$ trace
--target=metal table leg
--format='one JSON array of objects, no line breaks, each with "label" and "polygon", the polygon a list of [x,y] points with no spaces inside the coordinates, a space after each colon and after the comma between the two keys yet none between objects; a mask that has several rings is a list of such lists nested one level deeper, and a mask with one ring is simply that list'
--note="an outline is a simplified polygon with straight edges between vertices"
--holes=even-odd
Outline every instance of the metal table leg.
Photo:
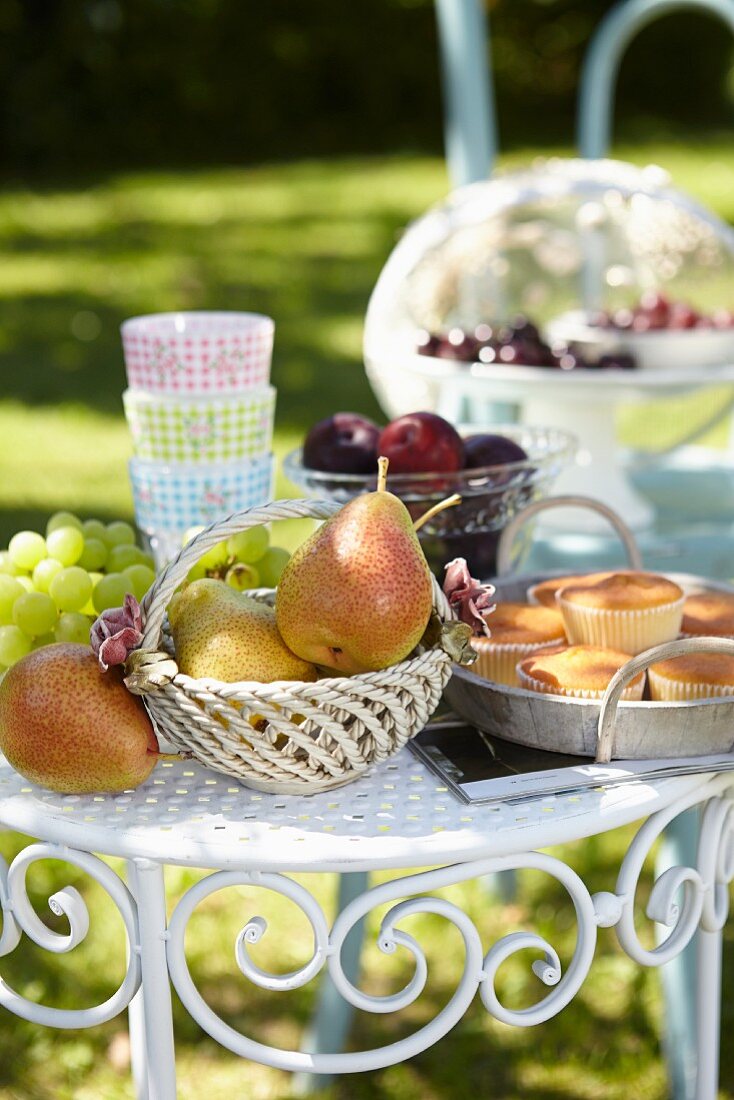
[{"label": "metal table leg", "polygon": [[171,992],[166,952],[167,927],[165,890],[163,866],[148,859],[135,859],[140,940],[142,1011],[145,1040],[145,1067],[147,1079],[147,1100],[176,1100],[175,1054],[173,1033]]}]

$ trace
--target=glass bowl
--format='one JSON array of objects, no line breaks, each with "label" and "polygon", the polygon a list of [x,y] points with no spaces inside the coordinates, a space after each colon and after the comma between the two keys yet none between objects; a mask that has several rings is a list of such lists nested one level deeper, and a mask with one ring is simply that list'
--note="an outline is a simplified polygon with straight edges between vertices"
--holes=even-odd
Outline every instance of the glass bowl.
[{"label": "glass bowl", "polygon": [[[491,425],[486,431],[511,439],[527,451],[527,460],[448,473],[438,472],[388,475],[388,489],[403,500],[413,519],[417,520],[435,504],[455,493],[461,494],[461,503],[436,515],[421,528],[418,534],[431,569],[441,580],[446,563],[457,557],[465,557],[473,576],[488,578],[496,573],[497,544],[502,530],[517,512],[533,501],[546,495],[561,470],[572,461],[575,451],[575,437],[560,430],[534,427]],[[377,476],[326,472],[304,467],[302,460],[302,449],[298,448],[287,455],[283,462],[283,473],[301,490],[310,496],[345,503],[362,493],[376,490]],[[473,425],[461,434],[477,434],[483,429]],[[526,528],[523,533],[529,542],[531,532]]]}]

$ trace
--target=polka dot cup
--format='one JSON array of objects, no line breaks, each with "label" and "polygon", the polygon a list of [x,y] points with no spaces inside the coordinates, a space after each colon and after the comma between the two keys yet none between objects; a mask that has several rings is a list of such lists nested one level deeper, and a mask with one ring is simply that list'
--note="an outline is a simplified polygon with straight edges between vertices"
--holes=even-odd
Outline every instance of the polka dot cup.
[{"label": "polka dot cup", "polygon": [[269,380],[275,322],[269,317],[253,313],[196,311],[190,312],[153,314],[129,319],[120,326],[129,387],[153,393],[187,395],[237,393],[266,386]]}]

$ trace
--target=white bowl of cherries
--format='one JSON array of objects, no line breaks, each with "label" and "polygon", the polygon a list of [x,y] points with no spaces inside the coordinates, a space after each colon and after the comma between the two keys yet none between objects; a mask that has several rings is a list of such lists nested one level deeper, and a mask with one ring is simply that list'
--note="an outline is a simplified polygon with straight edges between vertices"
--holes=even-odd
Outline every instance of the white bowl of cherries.
[{"label": "white bowl of cherries", "polygon": [[474,576],[489,577],[495,574],[497,544],[500,533],[515,513],[537,498],[546,495],[555,477],[573,458],[576,442],[570,434],[555,429],[503,426],[484,431],[475,426],[459,430],[435,413],[422,411],[398,417],[382,428],[364,415],[343,411],[318,422],[309,431],[302,446],[285,457],[283,469],[287,477],[310,496],[346,501],[359,494],[376,489],[378,455],[389,458],[388,488],[403,500],[414,519],[419,519],[430,507],[456,492],[461,496],[461,503],[437,514],[418,530],[425,554],[434,572],[442,578],[444,565],[455,557],[465,557]]},{"label": "white bowl of cherries", "polygon": [[593,349],[609,354],[620,353],[633,356],[640,370],[671,370],[734,364],[734,312],[723,309],[704,314],[681,301],[672,302],[664,295],[656,291],[646,291],[634,307],[593,313],[574,311],[557,318],[547,326],[550,339],[571,343],[583,352]]}]

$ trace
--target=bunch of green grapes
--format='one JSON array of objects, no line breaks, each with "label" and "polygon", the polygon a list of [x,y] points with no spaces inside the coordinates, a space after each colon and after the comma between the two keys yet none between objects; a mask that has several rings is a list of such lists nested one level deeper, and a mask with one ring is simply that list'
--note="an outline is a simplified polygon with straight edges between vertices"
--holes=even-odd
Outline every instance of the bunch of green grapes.
[{"label": "bunch of green grapes", "polygon": [[135,530],[123,520],[106,524],[97,519],[82,520],[68,512],[58,512],[49,519],[45,536],[27,529],[14,535],[6,549],[0,551],[0,672],[15,663],[32,649],[54,642],[89,642],[90,627],[97,615],[108,608],[122,606],[126,593],[132,593],[139,601],[155,579],[153,559],[135,543]]},{"label": "bunch of green grapes", "polygon": [[[232,536],[204,553],[197,563],[190,571],[187,578],[189,582],[206,576],[226,581],[231,587],[241,591],[260,587],[275,588],[291,553],[280,547],[270,545],[270,533],[266,526],[256,526]],[[184,546],[201,531],[203,527],[195,527],[188,530],[183,541]]]}]

